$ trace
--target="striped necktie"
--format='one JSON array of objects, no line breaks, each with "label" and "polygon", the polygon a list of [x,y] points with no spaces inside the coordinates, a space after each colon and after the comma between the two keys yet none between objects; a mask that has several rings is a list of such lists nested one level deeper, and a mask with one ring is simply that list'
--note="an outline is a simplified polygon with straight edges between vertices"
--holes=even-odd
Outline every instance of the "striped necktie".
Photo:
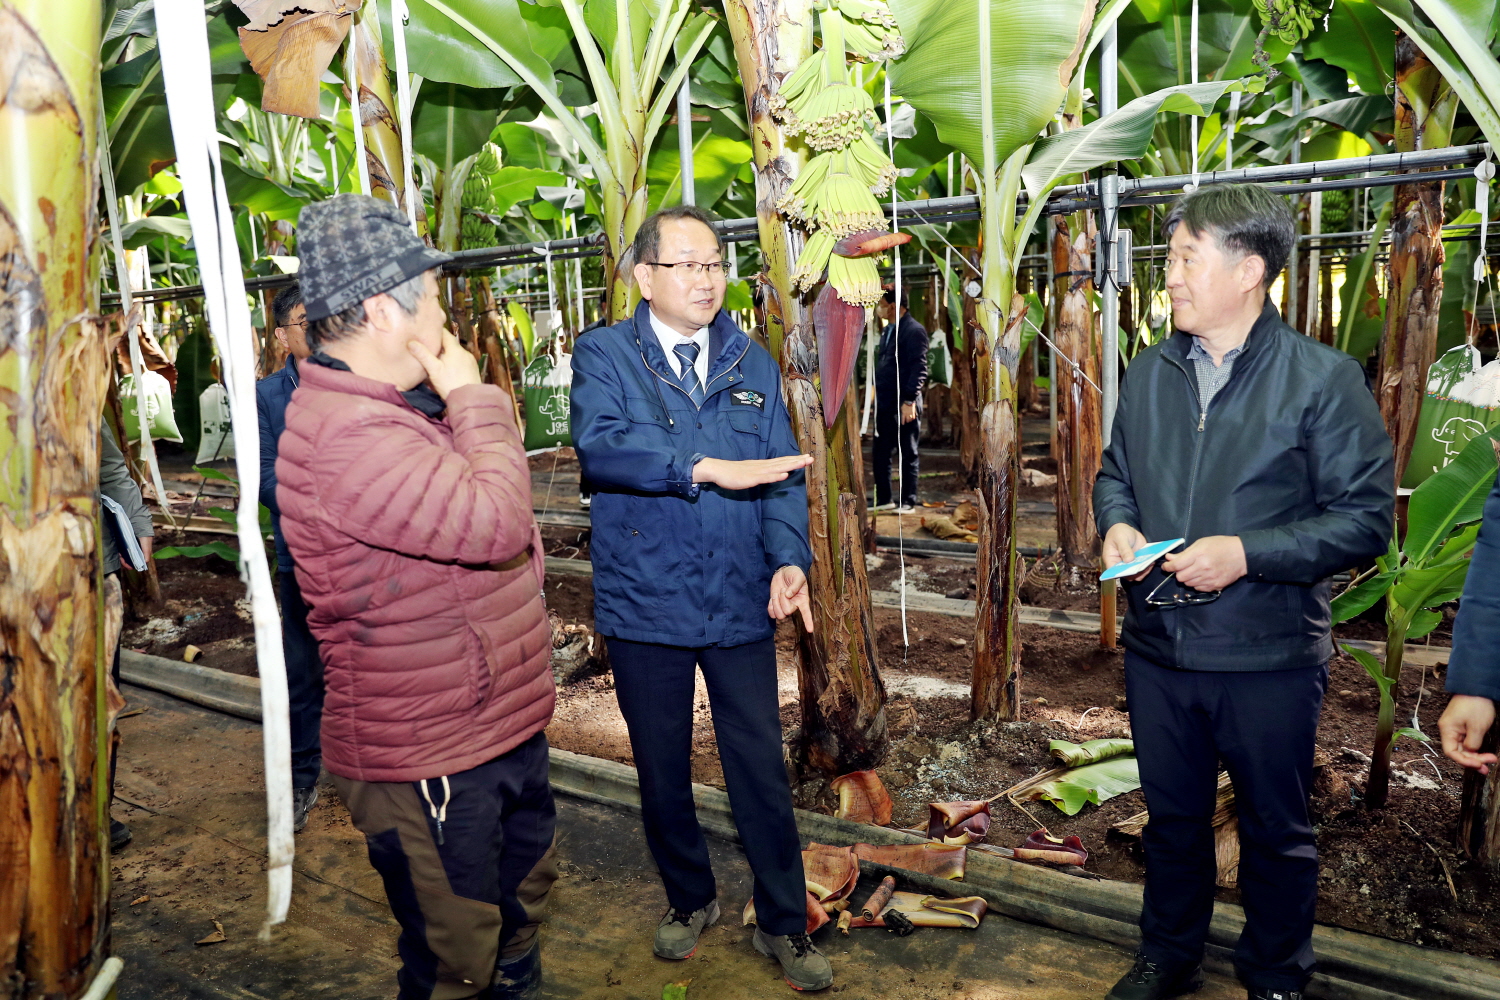
[{"label": "striped necktie", "polygon": [[701,408],[705,398],[705,391],[696,369],[696,361],[700,352],[700,345],[690,340],[673,347],[681,368],[681,372],[678,377],[678,383],[687,393],[696,407]]}]

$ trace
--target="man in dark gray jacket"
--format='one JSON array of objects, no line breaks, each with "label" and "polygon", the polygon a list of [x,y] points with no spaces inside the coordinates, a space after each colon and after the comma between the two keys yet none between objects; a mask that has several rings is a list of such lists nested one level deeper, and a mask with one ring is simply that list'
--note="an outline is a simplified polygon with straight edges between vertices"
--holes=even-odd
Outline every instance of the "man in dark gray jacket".
[{"label": "man in dark gray jacket", "polygon": [[1330,576],[1385,552],[1392,532],[1394,489],[1392,447],[1358,361],[1285,326],[1266,294],[1292,249],[1296,229],[1285,199],[1253,185],[1201,189],[1183,198],[1167,218],[1170,245],[1166,286],[1174,307],[1175,335],[1139,354],[1129,365],[1093,499],[1106,567],[1128,559],[1149,540],[1186,539],[1176,551],[1129,582],[1125,631],[1127,696],[1150,821],[1143,834],[1147,871],[1141,947],[1133,969],[1109,992],[1109,1000],[1158,1000],[1191,992],[1202,982],[1201,961],[1212,910],[1216,869],[1211,821],[1220,759],[1235,785],[1241,845],[1239,884],[1247,921],[1234,960],[1252,1000],[1299,1000],[1314,967],[1311,943],[1318,859],[1307,804],[1315,739],[1331,654]]}]

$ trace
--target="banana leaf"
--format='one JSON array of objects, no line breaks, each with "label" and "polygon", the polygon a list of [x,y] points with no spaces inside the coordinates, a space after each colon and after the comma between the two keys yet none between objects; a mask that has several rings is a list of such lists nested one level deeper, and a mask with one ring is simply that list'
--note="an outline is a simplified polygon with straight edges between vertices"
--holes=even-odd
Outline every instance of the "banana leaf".
[{"label": "banana leaf", "polygon": [[412,125],[412,142],[414,151],[433,160],[438,167],[446,172],[456,164],[480,151],[489,138],[496,123],[499,94],[449,83],[444,85],[424,85],[413,110]]},{"label": "banana leaf", "polygon": [[1098,805],[1104,801],[1140,787],[1140,781],[1137,762],[1134,757],[1117,757],[1097,763],[1071,769],[1031,788],[1023,794],[1027,800],[1044,799],[1053,803],[1066,815],[1074,816],[1087,804]]},{"label": "banana leaf", "polygon": [[1346,71],[1360,90],[1368,94],[1384,94],[1394,77],[1394,47],[1391,42],[1389,23],[1375,6],[1365,0],[1334,0],[1329,18],[1329,31],[1315,32],[1302,42],[1301,49],[1305,58],[1321,60]]},{"label": "banana leaf", "polygon": [[1003,70],[993,74],[992,86],[995,133],[995,163],[1004,162],[1013,152],[1033,141],[1052,119],[1060,105],[1092,23],[1095,6],[1090,0],[1056,0],[1043,4],[1019,0],[889,0],[907,47],[906,55],[888,64],[892,89],[934,122],[938,138],[979,165],[984,159],[979,91],[979,58],[975,44],[980,2],[987,4],[991,17],[994,63]]},{"label": "banana leaf", "polygon": [[1410,497],[1408,511],[1408,528],[1403,551],[1410,562],[1419,563],[1425,560],[1449,534],[1454,526],[1474,522],[1482,517],[1485,501],[1495,481],[1497,467],[1496,448],[1500,438],[1500,428],[1495,428],[1472,439],[1449,465],[1435,473],[1414,490]]},{"label": "banana leaf", "polygon": [[[710,209],[725,192],[742,166],[752,159],[753,151],[749,143],[703,131],[694,142],[693,161],[696,205]],[[679,203],[681,199],[681,161],[675,143],[660,143],[650,158],[647,172],[648,188],[648,212]]]},{"label": "banana leaf", "polygon": [[1425,17],[1419,17],[1410,0],[1371,0],[1403,31],[1409,35],[1458,94],[1464,105],[1491,143],[1500,142],[1500,73],[1500,64],[1488,47],[1495,36],[1496,6],[1485,0],[1416,0],[1415,5]]},{"label": "banana leaf", "polygon": [[1078,744],[1074,744],[1064,740],[1053,740],[1048,744],[1051,755],[1069,767],[1077,767],[1096,763],[1121,756],[1134,755],[1134,745],[1132,739],[1097,739]]}]

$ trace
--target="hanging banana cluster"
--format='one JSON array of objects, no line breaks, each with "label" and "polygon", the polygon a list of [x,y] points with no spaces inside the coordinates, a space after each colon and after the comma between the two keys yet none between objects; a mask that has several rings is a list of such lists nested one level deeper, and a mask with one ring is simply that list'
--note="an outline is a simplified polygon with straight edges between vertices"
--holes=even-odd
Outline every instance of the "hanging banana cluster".
[{"label": "hanging banana cluster", "polygon": [[462,196],[461,247],[466,250],[494,246],[497,238],[496,226],[489,220],[495,213],[497,206],[491,188],[491,178],[501,167],[501,149],[493,143],[487,143],[477,155],[465,180]]},{"label": "hanging banana cluster", "polygon": [[1295,45],[1311,34],[1317,21],[1322,20],[1327,14],[1331,5],[1327,0],[1253,0],[1266,29],[1285,43]]},{"label": "hanging banana cluster", "polygon": [[899,57],[905,46],[885,0],[821,0],[818,6],[823,47],[788,76],[772,100],[772,110],[790,135],[800,135],[818,154],[811,159],[777,207],[813,231],[798,259],[793,281],[804,291],[821,281],[825,271],[839,298],[850,305],[873,306],[882,296],[876,257],[841,255],[835,249],[850,236],[884,229],[885,219],[878,197],[887,193],[898,175],[894,165],[869,132],[878,123],[873,100],[864,89],[851,84],[847,55],[861,62]]}]

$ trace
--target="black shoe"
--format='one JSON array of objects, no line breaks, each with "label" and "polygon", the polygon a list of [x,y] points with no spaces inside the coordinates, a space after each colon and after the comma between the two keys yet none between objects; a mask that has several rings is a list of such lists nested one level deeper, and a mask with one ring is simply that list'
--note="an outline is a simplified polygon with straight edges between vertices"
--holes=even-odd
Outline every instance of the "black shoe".
[{"label": "black shoe", "polygon": [[1247,994],[1248,1000],[1302,1000],[1303,996],[1302,992],[1275,988],[1251,988]]},{"label": "black shoe", "polygon": [[301,833],[306,827],[310,810],[318,801],[318,789],[314,786],[306,788],[293,788],[294,833]]},{"label": "black shoe", "polygon": [[109,832],[109,842],[111,853],[117,853],[134,839],[130,828],[125,824],[111,817]]},{"label": "black shoe", "polygon": [[1198,991],[1205,984],[1201,965],[1189,967],[1177,966],[1162,966],[1147,959],[1145,955],[1137,952],[1132,969],[1116,983],[1104,1000],[1165,1000]]},{"label": "black shoe", "polygon": [[539,954],[539,945],[535,945],[524,955],[507,963],[498,965],[489,995],[494,1000],[538,1000],[542,995],[542,972]]}]

